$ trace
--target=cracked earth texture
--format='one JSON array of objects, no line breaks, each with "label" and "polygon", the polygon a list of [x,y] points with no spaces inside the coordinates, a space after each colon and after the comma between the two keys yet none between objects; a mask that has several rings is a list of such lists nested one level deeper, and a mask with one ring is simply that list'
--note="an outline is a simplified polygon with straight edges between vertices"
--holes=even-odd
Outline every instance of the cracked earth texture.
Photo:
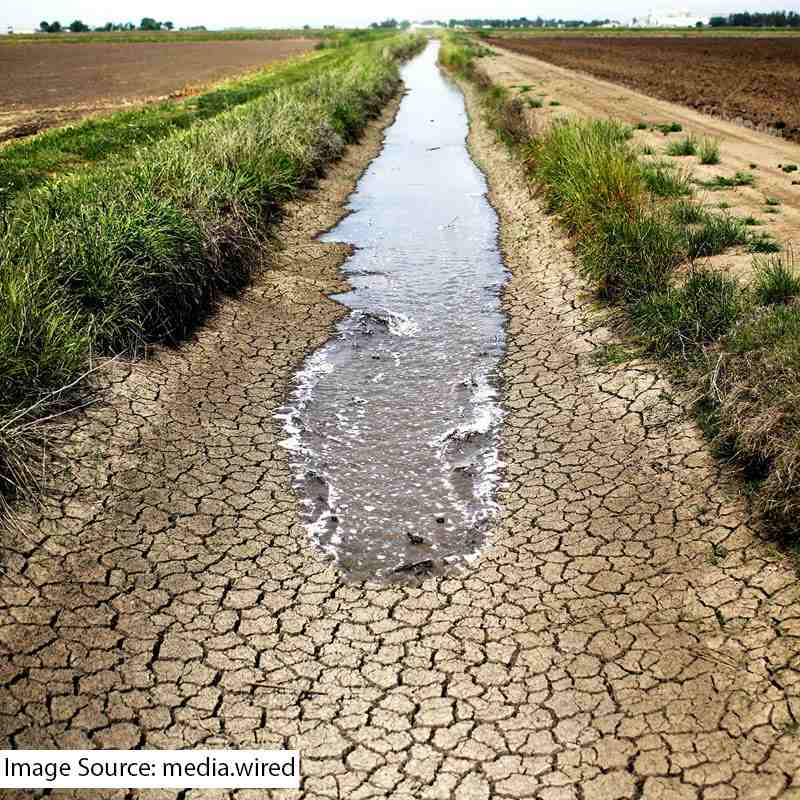
[{"label": "cracked earth texture", "polygon": [[[591,303],[561,241],[486,128],[471,96],[473,152],[489,175],[512,279],[505,294],[510,336],[505,371],[507,485],[499,497],[506,511],[491,546],[471,569],[402,585],[351,582],[320,559],[299,522],[275,412],[304,353],[322,342],[341,309],[321,294],[343,288],[336,271],[346,249],[314,242],[309,235],[337,221],[347,191],[381,142],[378,128],[336,168],[312,201],[294,206],[281,235],[288,244],[277,265],[178,351],[161,350],[148,362],[108,367],[105,402],[83,413],[62,433],[66,455],[46,504],[7,536],[2,591],[2,739],[11,747],[292,747],[302,751],[304,780],[302,791],[142,791],[147,798],[484,798],[708,800],[791,797],[798,780],[798,606],[795,574],[756,535],[732,484],[710,457],[667,383],[645,362],[603,368],[590,356],[611,335],[590,321]],[[140,792],[62,790],[58,797],[138,797]]]}]

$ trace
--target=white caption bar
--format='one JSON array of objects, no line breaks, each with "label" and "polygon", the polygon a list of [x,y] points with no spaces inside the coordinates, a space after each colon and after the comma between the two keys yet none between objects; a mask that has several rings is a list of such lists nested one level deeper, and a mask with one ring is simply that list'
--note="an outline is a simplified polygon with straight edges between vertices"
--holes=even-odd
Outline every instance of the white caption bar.
[{"label": "white caption bar", "polygon": [[300,788],[300,751],[229,750],[0,750],[0,788]]}]

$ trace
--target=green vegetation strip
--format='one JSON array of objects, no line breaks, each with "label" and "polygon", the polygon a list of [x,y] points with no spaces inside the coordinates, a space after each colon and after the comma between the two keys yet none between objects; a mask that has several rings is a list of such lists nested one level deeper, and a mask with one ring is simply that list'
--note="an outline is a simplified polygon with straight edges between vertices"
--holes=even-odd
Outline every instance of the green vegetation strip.
[{"label": "green vegetation strip", "polygon": [[[362,37],[342,36],[328,41],[322,51],[302,58],[276,64],[251,75],[222,83],[202,94],[177,102],[163,102],[84,121],[71,126],[50,130],[28,140],[10,144],[0,149],[0,209],[12,202],[15,195],[36,187],[54,178],[92,166],[108,158],[122,156],[140,146],[154,142],[278,89],[295,85],[327,70],[335,70],[352,61],[363,46],[358,44]],[[370,34],[369,41],[385,38],[385,34]]]},{"label": "green vegetation strip", "polygon": [[422,47],[423,38],[402,36],[364,46],[341,66],[319,66],[303,81],[286,86],[136,151],[128,161],[107,163],[89,171],[57,180],[25,194],[0,217],[0,484],[12,492],[29,484],[28,456],[39,422],[71,400],[63,389],[79,381],[93,355],[136,351],[146,342],[178,340],[195,326],[222,293],[233,292],[248,283],[278,206],[314,183],[327,164],[340,157],[347,143],[354,141],[399,87],[398,62]]},{"label": "green vegetation strip", "polygon": [[[797,541],[800,512],[800,278],[790,256],[755,257],[753,281],[748,286],[695,260],[743,244],[755,253],[779,247],[747,232],[745,221],[707,211],[692,199],[689,178],[666,165],[642,164],[630,142],[632,129],[615,121],[570,119],[555,122],[536,137],[520,138],[521,124],[513,121],[517,101],[501,88],[490,84],[463,41],[453,38],[442,49],[442,62],[481,86],[487,118],[506,142],[512,144],[550,211],[557,215],[574,240],[579,264],[602,298],[626,309],[627,326],[639,349],[662,357],[676,376],[697,392],[697,417],[723,456],[741,462],[762,512]],[[752,183],[752,175],[736,175],[731,184]]]}]

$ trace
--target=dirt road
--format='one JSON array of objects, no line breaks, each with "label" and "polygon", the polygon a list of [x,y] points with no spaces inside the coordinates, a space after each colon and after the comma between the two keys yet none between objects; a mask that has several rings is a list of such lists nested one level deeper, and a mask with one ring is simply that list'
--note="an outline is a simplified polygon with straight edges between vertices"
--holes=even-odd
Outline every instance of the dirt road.
[{"label": "dirt road", "polygon": [[[666,135],[648,130],[636,130],[633,137],[636,144],[653,152],[652,159],[665,159],[690,172],[699,180],[709,180],[719,175],[731,177],[737,172],[750,173],[754,179],[754,185],[711,191],[697,187],[698,197],[712,208],[722,203],[733,214],[744,217],[752,216],[762,224],[756,230],[766,233],[785,245],[797,244],[800,227],[800,171],[783,172],[783,165],[800,165],[800,144],[780,139],[772,135],[704,114],[684,106],[655,98],[613,83],[494,46],[498,56],[481,59],[480,65],[496,82],[508,87],[524,98],[541,100],[544,107],[530,110],[531,116],[542,125],[555,118],[572,114],[589,117],[615,117],[635,126],[643,121],[649,124],[676,122],[682,126],[682,132]],[[698,158],[667,158],[665,152],[668,142],[687,136],[717,139],[720,144],[721,162],[717,165],[700,165]],[[743,274],[749,273],[752,255],[739,249],[713,259],[716,266]],[[775,205],[767,205],[767,198]]]},{"label": "dirt road", "polygon": [[759,36],[729,38],[712,35],[701,37],[653,36],[537,36],[507,36],[487,40],[492,44],[619,84],[726,119],[740,118],[755,127],[778,130],[797,143],[800,138],[800,36],[767,37]]},{"label": "dirt road", "polygon": [[[545,800],[788,798],[799,786],[797,578],[788,565],[757,538],[734,488],[708,455],[668,384],[647,364],[599,367],[592,353],[611,335],[592,319],[592,306],[563,243],[527,192],[472,104],[472,150],[489,175],[511,278],[505,297],[510,339],[504,370],[506,486],[500,500],[506,511],[490,549],[467,571],[395,585],[347,581],[310,546],[298,517],[275,411],[304,352],[322,342],[340,309],[321,294],[342,288],[337,272],[344,248],[313,242],[310,235],[334,222],[355,179],[380,144],[377,129],[335,169],[313,201],[294,207],[281,234],[289,241],[278,266],[178,351],[161,351],[149,362],[110,369],[106,400],[62,432],[73,458],[65,464],[43,510],[5,540],[2,643],[2,744],[15,747],[290,747],[302,750],[305,798],[539,798]],[[264,791],[181,793],[182,798],[264,798]],[[137,793],[80,791],[59,797],[137,797]]]}]

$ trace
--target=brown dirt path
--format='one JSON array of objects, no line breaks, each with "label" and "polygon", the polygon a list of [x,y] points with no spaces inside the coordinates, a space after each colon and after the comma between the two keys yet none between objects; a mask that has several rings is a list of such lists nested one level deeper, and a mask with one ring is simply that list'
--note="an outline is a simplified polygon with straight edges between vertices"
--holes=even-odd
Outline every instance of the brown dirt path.
[{"label": "brown dirt path", "polygon": [[[643,121],[651,124],[675,121],[683,125],[683,131],[665,136],[657,132],[635,131],[635,144],[653,148],[656,158],[666,159],[691,172],[700,180],[707,180],[717,175],[732,176],[737,171],[753,173],[755,184],[721,191],[708,191],[698,188],[698,196],[710,206],[726,203],[731,213],[741,216],[753,216],[762,223],[756,230],[767,233],[786,246],[797,245],[800,240],[800,184],[800,170],[786,174],[778,165],[793,164],[800,166],[800,144],[786,140],[693,110],[684,106],[655,98],[613,83],[497,47],[492,48],[500,55],[482,59],[480,65],[495,82],[508,87],[532,85],[530,92],[511,91],[524,97],[541,99],[545,107],[531,111],[539,126],[561,116],[573,114],[588,117],[615,117],[633,125]],[[664,151],[668,143],[689,134],[720,140],[721,164],[713,166],[700,165],[697,157],[671,158],[665,156]],[[741,251],[714,259],[716,265],[743,274],[749,274],[752,256]],[[769,207],[765,204],[765,198],[777,199],[781,205]]]},{"label": "brown dirt path", "polygon": [[715,35],[687,37],[671,35],[581,36],[538,35],[532,36],[505,36],[486,40],[491,44],[618,84],[725,119],[739,119],[759,128],[780,130],[787,139],[800,140],[800,36],[745,36],[731,37]]},{"label": "brown dirt path", "polygon": [[[83,414],[63,434],[73,452],[42,511],[5,542],[0,638],[2,746],[22,747],[293,747],[303,751],[304,798],[520,798],[589,800],[695,798],[707,800],[787,798],[800,786],[798,592],[795,573],[749,528],[747,513],[664,382],[647,363],[609,368],[596,365],[591,353],[611,335],[591,321],[591,304],[561,241],[486,128],[473,102],[472,150],[489,174],[512,278],[505,297],[511,327],[504,393],[509,412],[503,435],[508,480],[501,499],[507,511],[490,548],[470,570],[403,586],[348,582],[312,548],[298,520],[287,461],[273,415],[304,352],[320,343],[341,310],[321,293],[341,288],[337,270],[344,248],[312,242],[310,235],[337,220],[347,191],[379,145],[378,128],[334,170],[315,198],[292,209],[280,264],[179,351],[159,351],[151,361],[109,371],[108,403]],[[298,792],[181,792],[182,799],[296,797]],[[172,798],[175,792],[64,792],[59,797]]]}]

